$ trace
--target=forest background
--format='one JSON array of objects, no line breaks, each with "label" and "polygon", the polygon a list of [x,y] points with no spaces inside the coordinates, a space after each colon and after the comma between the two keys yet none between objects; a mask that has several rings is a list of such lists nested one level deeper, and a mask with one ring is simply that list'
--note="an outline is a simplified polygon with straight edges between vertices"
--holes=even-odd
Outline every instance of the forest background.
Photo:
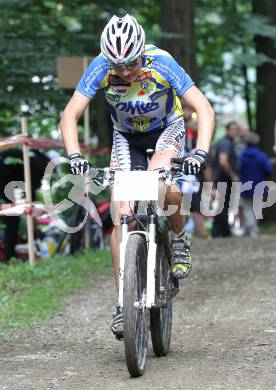
[{"label": "forest background", "polygon": [[[1,79],[0,100],[0,126],[1,136],[20,133],[19,117],[25,115],[29,117],[30,133],[35,137],[59,137],[58,125],[61,113],[72,92],[59,87],[57,76],[57,58],[61,56],[96,56],[99,52],[99,39],[103,27],[113,14],[120,16],[127,12],[135,16],[144,27],[147,33],[147,42],[154,43],[170,52],[191,76],[212,102],[219,118],[224,118],[225,107],[233,106],[233,101],[244,103],[244,110],[237,106],[241,119],[261,135],[261,148],[271,156],[274,137],[276,82],[276,0],[108,0],[104,1],[76,0],[0,0],[0,75]],[[91,107],[91,136],[101,147],[109,142],[111,125],[107,118],[103,97],[100,94]]]}]

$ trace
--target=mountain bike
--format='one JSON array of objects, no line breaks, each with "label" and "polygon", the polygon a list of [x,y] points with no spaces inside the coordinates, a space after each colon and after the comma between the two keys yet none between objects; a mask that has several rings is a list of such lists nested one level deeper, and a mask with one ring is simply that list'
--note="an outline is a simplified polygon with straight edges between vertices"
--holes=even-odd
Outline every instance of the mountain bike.
[{"label": "mountain bike", "polygon": [[[100,182],[114,186],[114,196],[115,200],[132,202],[131,210],[133,215],[121,215],[121,228],[122,234],[120,248],[119,294],[118,303],[123,310],[124,322],[124,331],[123,338],[125,346],[125,353],[128,370],[131,376],[136,377],[143,375],[145,368],[148,345],[149,331],[151,335],[153,350],[157,357],[166,356],[170,348],[172,325],[172,299],[179,290],[179,282],[171,275],[171,253],[167,228],[159,216],[157,203],[159,182],[162,181],[168,186],[175,184],[180,168],[176,166],[169,168],[160,168],[153,171],[141,171],[140,169],[122,172],[108,168],[98,169],[99,176],[92,178],[94,182]],[[116,187],[121,186],[123,197],[119,194],[116,199]],[[155,192],[147,193],[148,187],[151,187]],[[141,181],[144,185],[141,192]],[[126,179],[121,183],[119,182],[122,178]],[[130,229],[130,224],[135,226]]]}]

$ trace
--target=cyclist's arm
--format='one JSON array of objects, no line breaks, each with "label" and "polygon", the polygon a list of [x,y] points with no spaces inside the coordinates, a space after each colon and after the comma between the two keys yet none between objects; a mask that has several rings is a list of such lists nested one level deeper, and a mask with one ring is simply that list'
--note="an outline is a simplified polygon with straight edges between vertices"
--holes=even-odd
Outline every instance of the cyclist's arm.
[{"label": "cyclist's arm", "polygon": [[196,148],[209,152],[215,124],[215,115],[214,111],[206,97],[203,94],[194,84],[184,93],[182,97],[186,101],[188,105],[192,106],[195,110],[197,114],[198,124],[198,132]]},{"label": "cyclist's arm", "polygon": [[80,153],[80,149],[78,137],[78,133],[77,124],[79,119],[84,112],[86,108],[89,103],[90,99],[86,96],[77,91],[75,91],[72,97],[68,103],[64,111],[60,124],[63,140],[68,155],[76,153]]}]

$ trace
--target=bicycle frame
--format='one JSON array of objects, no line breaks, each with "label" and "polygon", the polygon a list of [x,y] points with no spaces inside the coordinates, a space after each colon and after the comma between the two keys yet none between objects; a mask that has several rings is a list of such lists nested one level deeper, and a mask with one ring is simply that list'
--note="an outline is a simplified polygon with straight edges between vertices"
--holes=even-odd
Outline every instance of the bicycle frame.
[{"label": "bicycle frame", "polygon": [[[157,248],[156,239],[156,215],[153,210],[153,208],[149,208],[152,210],[148,214],[149,223],[147,231],[141,230],[129,231],[127,222],[128,216],[123,214],[121,217],[121,237],[120,250],[119,273],[119,290],[118,303],[122,309],[123,308],[124,274],[124,270],[126,250],[128,239],[131,235],[135,234],[144,235],[147,245],[147,275],[146,298],[144,302],[136,302],[135,306],[138,308],[151,308],[156,306],[155,297],[155,279],[156,257]],[[164,174],[162,179],[166,185],[172,185],[174,181],[173,180],[172,172],[177,173],[179,170],[175,167],[173,172],[171,168],[157,168],[158,172]],[[105,186],[113,184],[115,170],[109,168],[99,169],[99,170],[103,175],[103,183]],[[92,179],[97,183],[97,179]],[[151,201],[147,201],[149,206]]]}]

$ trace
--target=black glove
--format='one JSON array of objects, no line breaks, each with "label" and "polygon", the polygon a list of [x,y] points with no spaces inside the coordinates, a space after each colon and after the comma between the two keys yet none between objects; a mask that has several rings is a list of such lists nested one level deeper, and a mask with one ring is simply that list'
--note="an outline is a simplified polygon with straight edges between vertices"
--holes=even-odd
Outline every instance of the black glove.
[{"label": "black glove", "polygon": [[71,171],[74,175],[83,175],[89,171],[90,166],[88,161],[82,157],[79,153],[74,153],[76,154],[71,154],[69,157],[69,159]]},{"label": "black glove", "polygon": [[207,163],[208,159],[208,153],[202,150],[198,149],[192,154],[192,155],[186,158],[184,158],[182,169],[185,175],[196,175],[206,168]]}]

